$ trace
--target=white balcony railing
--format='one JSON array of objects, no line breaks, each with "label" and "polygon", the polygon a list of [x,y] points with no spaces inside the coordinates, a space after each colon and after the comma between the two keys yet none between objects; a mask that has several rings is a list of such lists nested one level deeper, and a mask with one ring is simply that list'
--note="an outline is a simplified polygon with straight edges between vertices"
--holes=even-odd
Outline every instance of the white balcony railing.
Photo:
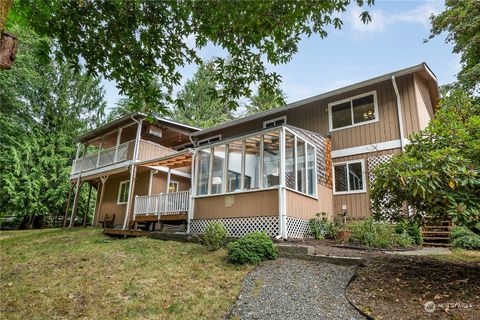
[{"label": "white balcony railing", "polygon": [[72,174],[80,173],[80,171],[84,172],[103,167],[113,164],[125,161],[127,160],[128,151],[128,147],[131,141],[124,143],[119,145],[108,149],[102,150],[98,153],[93,154],[82,157],[75,161],[74,159]]},{"label": "white balcony railing", "polygon": [[181,213],[188,212],[189,208],[190,196],[190,191],[180,191],[182,192],[164,193],[155,195],[143,196],[136,196],[134,206],[134,215],[156,215],[160,218],[160,215],[168,215]]}]

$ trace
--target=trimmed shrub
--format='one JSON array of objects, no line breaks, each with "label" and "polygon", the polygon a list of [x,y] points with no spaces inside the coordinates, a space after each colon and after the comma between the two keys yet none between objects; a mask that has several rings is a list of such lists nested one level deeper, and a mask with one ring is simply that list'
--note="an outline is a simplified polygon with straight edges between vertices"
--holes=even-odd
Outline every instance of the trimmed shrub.
[{"label": "trimmed shrub", "polygon": [[[311,218],[308,223],[310,232],[316,240],[327,238],[334,239],[338,230],[334,223],[330,222],[326,217],[327,213],[323,212],[321,213],[317,213],[315,218]],[[319,217],[322,216],[322,218]]]},{"label": "trimmed shrub", "polygon": [[351,242],[358,242],[370,248],[387,248],[395,246],[408,247],[414,244],[414,241],[410,235],[405,231],[398,234],[392,226],[392,225],[382,222],[376,222],[371,219],[367,219],[363,221],[351,224],[348,226],[352,231],[352,235],[350,239]]},{"label": "trimmed shrub", "polygon": [[451,244],[453,248],[457,248],[469,250],[480,250],[480,235],[477,234],[465,227],[455,227],[450,234],[452,239]]},{"label": "trimmed shrub", "polygon": [[255,264],[265,260],[272,260],[277,258],[278,254],[278,248],[274,246],[273,242],[265,232],[253,232],[245,236],[234,242],[228,244],[228,257],[230,262],[237,264],[246,264],[244,263]]},{"label": "trimmed shrub", "polygon": [[227,236],[227,230],[221,222],[209,222],[206,227],[203,236],[203,242],[208,248],[208,250],[213,251],[220,249],[226,242]]}]

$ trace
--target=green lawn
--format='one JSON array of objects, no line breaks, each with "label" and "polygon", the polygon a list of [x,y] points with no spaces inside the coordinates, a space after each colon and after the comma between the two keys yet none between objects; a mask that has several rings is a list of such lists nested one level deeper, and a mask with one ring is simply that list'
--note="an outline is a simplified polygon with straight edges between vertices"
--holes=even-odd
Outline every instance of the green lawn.
[{"label": "green lawn", "polygon": [[0,232],[0,319],[52,319],[59,318],[114,319],[218,319],[223,317],[235,299],[240,289],[242,280],[251,267],[247,266],[237,266],[226,263],[226,251],[209,252],[200,244],[163,241],[146,238],[112,239],[103,235],[100,229],[93,228],[81,229],[70,230],[60,229]]}]

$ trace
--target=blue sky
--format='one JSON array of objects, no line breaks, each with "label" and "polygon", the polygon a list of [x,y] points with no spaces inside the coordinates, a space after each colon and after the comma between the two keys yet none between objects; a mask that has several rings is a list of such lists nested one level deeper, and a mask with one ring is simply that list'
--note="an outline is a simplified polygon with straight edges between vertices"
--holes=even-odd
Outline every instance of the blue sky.
[{"label": "blue sky", "polygon": [[[372,23],[363,25],[358,17],[362,9],[352,6],[341,17],[344,22],[342,30],[330,30],[326,40],[315,36],[303,38],[299,46],[299,51],[288,64],[276,66],[269,66],[270,70],[275,71],[283,77],[281,88],[286,94],[288,102],[292,102],[374,77],[386,73],[423,62],[427,63],[436,75],[440,85],[452,82],[460,69],[459,56],[452,54],[452,45],[444,43],[445,36],[441,36],[424,43],[424,39],[428,38],[430,27],[429,15],[443,11],[443,0],[376,0],[376,5],[368,9],[372,17]],[[113,82],[103,81],[108,107],[112,108],[120,98]],[[215,55],[225,55],[220,49],[210,46],[202,50],[201,57],[208,59]],[[195,64],[182,69],[183,82],[192,76],[196,70]]]}]

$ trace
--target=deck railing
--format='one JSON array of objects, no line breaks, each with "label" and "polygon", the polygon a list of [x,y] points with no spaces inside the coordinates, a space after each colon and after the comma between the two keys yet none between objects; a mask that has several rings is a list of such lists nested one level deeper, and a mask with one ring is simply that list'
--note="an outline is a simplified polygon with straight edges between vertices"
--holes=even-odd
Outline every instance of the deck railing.
[{"label": "deck railing", "polygon": [[[132,159],[133,155],[134,139],[112,148],[101,150],[99,154],[98,152],[74,160],[72,167],[72,174],[76,174],[80,172],[85,172],[114,164],[123,162]],[[138,155],[138,160],[149,160],[162,157],[175,152],[175,150],[168,148],[150,141],[140,140]]]},{"label": "deck railing", "polygon": [[168,215],[188,212],[189,208],[190,196],[190,191],[179,191],[181,192],[165,193],[155,195],[141,196],[135,196],[134,215]]}]

